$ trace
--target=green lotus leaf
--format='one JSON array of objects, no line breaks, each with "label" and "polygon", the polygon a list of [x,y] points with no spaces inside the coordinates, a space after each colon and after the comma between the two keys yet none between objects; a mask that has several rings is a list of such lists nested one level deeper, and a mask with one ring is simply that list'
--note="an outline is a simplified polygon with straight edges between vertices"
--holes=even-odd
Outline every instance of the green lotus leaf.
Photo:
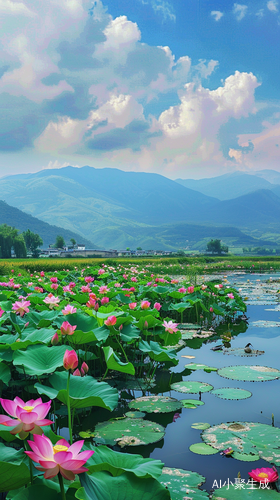
[{"label": "green lotus leaf", "polygon": [[246,480],[245,483],[244,488],[240,489],[235,487],[235,485],[231,485],[216,489],[214,493],[213,500],[273,500],[279,500],[279,493],[270,489],[260,489],[255,485],[253,490],[251,486],[246,484]]},{"label": "green lotus leaf", "polygon": [[9,382],[11,378],[11,374],[10,369],[5,363],[1,363],[0,361],[0,380],[2,380],[6,386]]},{"label": "green lotus leaf", "polygon": [[162,321],[157,319],[152,315],[146,313],[146,316],[141,317],[136,325],[140,330],[146,329],[148,328],[152,328],[156,326],[162,326]]},{"label": "green lotus leaf", "polygon": [[65,321],[67,321],[73,326],[77,326],[76,330],[80,330],[84,332],[89,332],[93,330],[99,326],[96,318],[80,312],[77,312],[73,314],[69,314],[66,316],[59,317],[56,319],[56,323],[60,328],[61,324]]},{"label": "green lotus leaf", "polygon": [[149,413],[167,413],[171,412],[176,411],[182,408],[182,402],[175,399],[167,396],[145,396],[134,399],[128,405],[130,409],[134,409],[143,411]]},{"label": "green lotus leaf", "polygon": [[231,456],[236,459],[241,461],[250,462],[257,461],[261,458],[260,457],[257,453],[256,455],[250,454],[246,454],[242,453],[234,452]]},{"label": "green lotus leaf", "polygon": [[185,381],[181,382],[178,382],[171,385],[171,390],[175,390],[175,391],[184,393],[195,394],[201,392],[207,392],[212,390],[213,386],[204,382],[190,381]]},{"label": "green lotus leaf", "polygon": [[[17,494],[13,498],[13,500],[61,500],[61,495],[60,491],[56,491],[57,488],[52,487],[57,484],[52,481],[48,480],[48,485],[42,484],[34,484],[28,487],[23,489]],[[75,497],[76,488],[69,488],[66,494],[66,500],[73,500],[77,497]],[[53,482],[53,485],[49,484]]]},{"label": "green lotus leaf", "polygon": [[152,477],[157,478],[161,475],[163,466],[164,465],[160,460],[156,460],[149,458],[144,459],[141,455],[123,453],[112,450],[106,446],[100,446],[96,447],[90,446],[87,449],[94,450],[94,454],[92,456],[87,462],[87,467],[90,473],[101,471],[107,471],[114,476],[118,476],[125,472],[130,472],[136,475],[136,476],[145,478]]},{"label": "green lotus leaf", "polygon": [[127,418],[119,420],[115,419],[97,424],[94,434],[96,441],[107,444],[112,446],[117,444],[122,448],[126,446],[135,446],[153,443],[159,441],[164,437],[165,431],[163,427],[157,423],[142,419]]},{"label": "green lotus leaf", "polygon": [[250,398],[252,396],[252,392],[243,389],[237,388],[222,388],[218,389],[211,390],[211,394],[213,394],[218,397],[222,399],[233,400],[238,400]]},{"label": "green lotus leaf", "polygon": [[129,418],[144,418],[146,414],[144,412],[138,411],[129,411],[125,413],[125,416]]},{"label": "green lotus leaf", "polygon": [[96,328],[92,331],[84,332],[80,330],[75,330],[73,334],[72,336],[71,334],[71,343],[78,344],[84,344],[97,341],[103,341],[105,342],[109,336],[110,332],[108,328],[104,326],[101,327],[97,328]]},{"label": "green lotus leaf", "polygon": [[189,447],[190,451],[196,454],[203,455],[212,455],[218,453],[218,450],[214,449],[212,446],[199,442],[201,443],[196,443],[192,445]]},{"label": "green lotus leaf", "polygon": [[171,304],[170,307],[171,310],[175,310],[180,313],[181,313],[187,309],[191,307],[190,303],[186,302],[180,302],[182,303]]},{"label": "green lotus leaf", "polygon": [[0,444],[0,454],[1,458],[0,465],[0,492],[6,492],[10,490],[16,489],[21,487],[28,483],[30,479],[30,473],[28,468],[23,461],[27,458],[23,450],[15,450],[14,448],[8,447],[1,443]]},{"label": "green lotus leaf", "polygon": [[182,405],[186,408],[190,408],[194,409],[200,406],[204,405],[204,402],[194,399],[187,399],[185,400],[181,400]]},{"label": "green lotus leaf", "polygon": [[[80,377],[70,376],[70,404],[71,408],[83,408],[93,406],[105,408],[112,411],[117,405],[118,401],[118,392],[108,384],[104,382],[99,382],[92,377],[87,375],[86,377]],[[49,381],[52,387],[47,386],[37,383],[34,386],[40,394],[45,394],[52,399],[57,398],[63,403],[67,405],[67,393],[66,389],[67,383],[68,373],[64,372],[60,372],[52,375],[49,379]]]},{"label": "green lotus leaf", "polygon": [[56,368],[63,366],[63,358],[66,350],[69,350],[69,346],[61,345],[63,346],[54,346],[50,347],[44,346],[31,346],[25,351],[18,350],[14,352],[13,360],[13,364],[17,366],[24,366],[25,372],[30,375],[39,376],[43,374],[55,372]]},{"label": "green lotus leaf", "polygon": [[280,372],[278,369],[255,365],[250,366],[248,365],[238,365],[236,366],[231,366],[218,369],[218,374],[223,377],[234,380],[258,382],[263,381],[274,380],[280,378]]},{"label": "green lotus leaf", "polygon": [[195,363],[190,363],[186,365],[185,364],[185,368],[192,370],[197,370],[201,369],[208,372],[215,371],[217,371],[217,368],[213,367],[210,367],[207,365]]},{"label": "green lotus leaf", "polygon": [[208,499],[209,497],[207,492],[197,488],[204,482],[205,482],[205,478],[199,474],[195,472],[178,469],[164,467],[161,475],[159,479],[162,485],[166,487],[170,492],[172,500],[183,500],[185,497],[186,499],[199,500]]},{"label": "green lotus leaf", "polygon": [[138,477],[131,473],[126,472],[121,475],[116,477],[112,476],[108,471],[95,472],[92,476],[84,473],[79,475],[82,486],[76,493],[76,498],[79,500],[131,500],[132,498],[135,500],[170,500],[170,494],[155,478],[149,478],[143,479]]},{"label": "green lotus leaf", "polygon": [[104,353],[106,365],[109,370],[114,370],[122,373],[126,373],[130,375],[135,375],[135,369],[132,363],[128,362],[124,363],[119,358],[110,346],[106,346],[108,347],[102,347]]},{"label": "green lotus leaf", "polygon": [[190,426],[193,428],[199,430],[204,430],[209,428],[210,426],[210,424],[201,422],[197,422],[199,423],[194,423]]},{"label": "green lotus leaf", "polygon": [[213,426],[202,433],[202,438],[205,443],[210,445],[217,450],[221,451],[230,446],[234,452],[232,456],[235,457],[235,453],[255,456],[258,454],[263,459],[276,465],[280,465],[280,429],[269,425],[251,422],[230,422]]},{"label": "green lotus leaf", "polygon": [[139,329],[133,325],[129,324],[124,326],[120,333],[120,337],[123,342],[132,343],[132,342],[140,337],[140,333],[141,333]]},{"label": "green lotus leaf", "polygon": [[175,366],[178,362],[177,356],[174,351],[170,351],[166,349],[161,347],[157,342],[151,341],[150,344],[147,342],[143,340],[139,342],[139,350],[145,353],[149,354],[150,358],[160,362],[164,362],[168,361],[173,363]]}]

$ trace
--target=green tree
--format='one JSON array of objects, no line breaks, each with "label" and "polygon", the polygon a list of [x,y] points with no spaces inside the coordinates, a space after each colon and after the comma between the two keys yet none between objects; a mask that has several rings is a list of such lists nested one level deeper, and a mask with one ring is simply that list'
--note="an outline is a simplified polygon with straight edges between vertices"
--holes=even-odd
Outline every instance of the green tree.
[{"label": "green tree", "polygon": [[142,251],[142,247],[140,246],[138,246],[137,249],[138,251]]},{"label": "green tree", "polygon": [[76,243],[76,240],[73,238],[71,238],[70,241],[71,242],[74,247]]},{"label": "green tree", "polygon": [[60,235],[59,234],[56,238],[56,241],[54,246],[56,247],[54,248],[63,248],[65,246],[65,242],[64,238]]},{"label": "green tree", "polygon": [[228,253],[228,248],[226,245],[222,245],[221,242],[221,240],[217,239],[213,240],[212,238],[207,244],[207,251],[213,253],[213,254],[215,253],[219,255],[221,255],[221,253]]},{"label": "green tree", "polygon": [[43,245],[43,241],[39,234],[35,233],[34,233],[28,229],[28,230],[22,233],[24,238],[27,249],[31,252],[34,258],[38,258],[40,253],[39,248],[39,247]]},{"label": "green tree", "polygon": [[17,258],[22,258],[26,257],[26,247],[25,242],[23,237],[18,230],[5,224],[0,225],[0,242],[1,254],[2,258],[11,258],[11,252],[12,248],[13,248]]}]

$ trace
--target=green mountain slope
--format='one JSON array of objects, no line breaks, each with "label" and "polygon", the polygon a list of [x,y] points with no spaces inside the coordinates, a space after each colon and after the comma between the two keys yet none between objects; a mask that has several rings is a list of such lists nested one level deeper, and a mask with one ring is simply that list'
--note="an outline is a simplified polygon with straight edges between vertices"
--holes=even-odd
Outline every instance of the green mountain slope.
[{"label": "green mountain slope", "polygon": [[16,228],[21,232],[25,231],[29,229],[33,232],[39,234],[43,240],[43,247],[46,248],[50,244],[54,243],[57,235],[62,235],[66,243],[70,243],[70,239],[73,238],[79,243],[84,243],[89,248],[99,248],[89,240],[71,231],[52,225],[50,225],[14,207],[9,205],[3,201],[0,200],[0,224],[6,224]]}]

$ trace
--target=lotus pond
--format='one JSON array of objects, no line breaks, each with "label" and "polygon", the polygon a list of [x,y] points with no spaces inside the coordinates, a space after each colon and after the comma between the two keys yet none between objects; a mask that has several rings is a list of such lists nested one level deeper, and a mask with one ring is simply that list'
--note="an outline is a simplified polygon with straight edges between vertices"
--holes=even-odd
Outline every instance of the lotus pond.
[{"label": "lotus pond", "polygon": [[280,464],[280,410],[278,399],[280,371],[279,358],[280,314],[279,299],[280,275],[232,273],[228,276],[215,275],[193,280],[152,274],[148,265],[91,266],[83,270],[44,272],[2,277],[0,285],[0,386],[1,390],[0,441],[0,492],[3,498],[19,500],[52,499],[108,500],[193,499],[280,499],[278,476]]}]

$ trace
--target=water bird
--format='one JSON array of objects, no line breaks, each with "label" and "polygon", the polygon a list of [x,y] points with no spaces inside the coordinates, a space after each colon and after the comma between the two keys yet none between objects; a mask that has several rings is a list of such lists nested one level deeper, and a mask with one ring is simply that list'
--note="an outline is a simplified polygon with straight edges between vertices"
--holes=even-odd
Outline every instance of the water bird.
[{"label": "water bird", "polygon": [[215,346],[212,348],[210,349],[214,351],[222,350],[223,349],[223,345],[221,344],[216,346]]},{"label": "water bird", "polygon": [[252,346],[253,347],[251,343],[249,343],[245,346],[244,351],[247,353],[251,353],[252,351],[251,347],[249,346]]}]

